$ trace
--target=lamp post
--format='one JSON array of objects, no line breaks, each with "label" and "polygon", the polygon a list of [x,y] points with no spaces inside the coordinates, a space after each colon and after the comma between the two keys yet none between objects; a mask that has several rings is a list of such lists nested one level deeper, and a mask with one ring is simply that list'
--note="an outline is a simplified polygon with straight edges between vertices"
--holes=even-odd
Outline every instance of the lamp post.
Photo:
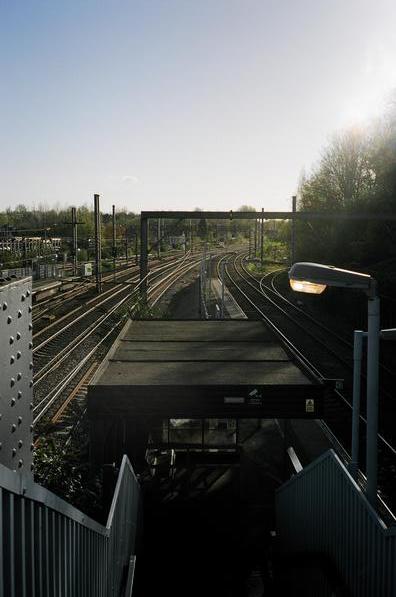
[{"label": "lamp post", "polygon": [[377,486],[378,420],[378,375],[379,353],[380,323],[380,307],[376,280],[369,275],[325,265],[313,263],[300,262],[293,265],[289,271],[289,278],[292,289],[296,291],[316,294],[320,294],[329,286],[364,290],[368,298],[367,363],[367,407],[366,466],[367,484],[366,495],[372,506],[376,505]]}]

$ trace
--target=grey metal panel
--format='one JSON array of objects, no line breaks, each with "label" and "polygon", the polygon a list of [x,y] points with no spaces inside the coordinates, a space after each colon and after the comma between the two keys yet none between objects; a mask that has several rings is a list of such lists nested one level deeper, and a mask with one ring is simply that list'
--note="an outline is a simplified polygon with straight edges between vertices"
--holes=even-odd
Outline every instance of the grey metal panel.
[{"label": "grey metal panel", "polygon": [[26,470],[30,472],[32,460],[32,426],[32,377],[33,373],[32,352],[31,291],[31,277],[0,284],[0,336],[2,340],[0,346],[0,463],[14,470]]},{"label": "grey metal panel", "polygon": [[334,452],[330,450],[280,488],[276,495],[277,525],[281,542],[285,550],[301,552],[318,552],[327,554],[336,564],[353,595],[361,597],[371,597],[375,595],[396,595],[395,561],[396,545],[396,528],[392,526],[388,527],[371,506],[359,487]]}]

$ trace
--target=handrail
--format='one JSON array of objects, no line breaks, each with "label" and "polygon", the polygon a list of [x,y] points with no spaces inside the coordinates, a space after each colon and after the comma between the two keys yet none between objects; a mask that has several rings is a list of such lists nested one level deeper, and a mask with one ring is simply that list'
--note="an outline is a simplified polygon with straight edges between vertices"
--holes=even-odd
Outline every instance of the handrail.
[{"label": "handrail", "polygon": [[43,487],[35,483],[29,475],[12,471],[0,464],[0,596],[54,597],[58,595],[72,595],[76,597],[119,597],[121,591],[125,590],[127,578],[133,583],[130,567],[131,557],[135,555],[137,534],[140,512],[140,490],[138,482],[128,458],[124,456],[122,461],[106,526],[100,524]]},{"label": "handrail", "polygon": [[333,449],[329,450],[281,486],[276,492],[277,529],[282,551],[292,553],[322,553],[333,561],[352,594],[361,597],[371,597],[375,595],[396,595],[396,578],[394,560],[396,549],[396,526],[387,524],[379,516]]}]

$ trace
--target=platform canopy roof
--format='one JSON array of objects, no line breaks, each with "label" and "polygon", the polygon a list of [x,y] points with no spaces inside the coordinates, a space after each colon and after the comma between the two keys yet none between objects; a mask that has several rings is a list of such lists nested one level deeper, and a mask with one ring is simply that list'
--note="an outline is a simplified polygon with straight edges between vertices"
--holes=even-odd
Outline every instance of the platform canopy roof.
[{"label": "platform canopy roof", "polygon": [[322,415],[324,386],[309,378],[296,364],[280,343],[262,322],[244,321],[168,321],[150,320],[131,322],[124,328],[107,359],[99,370],[88,391],[88,409],[91,416],[115,415],[136,416],[154,416],[174,418],[214,417],[219,418],[231,417],[256,418],[272,417],[295,418],[301,417],[316,418]]}]

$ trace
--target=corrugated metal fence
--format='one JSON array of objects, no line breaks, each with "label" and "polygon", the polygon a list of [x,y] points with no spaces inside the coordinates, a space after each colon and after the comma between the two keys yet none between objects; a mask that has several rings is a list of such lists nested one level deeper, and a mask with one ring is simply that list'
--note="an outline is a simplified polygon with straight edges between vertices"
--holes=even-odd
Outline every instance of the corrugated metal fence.
[{"label": "corrugated metal fence", "polygon": [[334,451],[331,449],[278,489],[276,497],[277,525],[281,544],[286,552],[310,552],[326,554],[334,562],[352,594],[361,597],[396,597],[396,530],[394,526],[387,527],[371,506]]},{"label": "corrugated metal fence", "polygon": [[44,488],[36,484],[27,476],[10,470],[0,464],[0,597],[118,597],[131,572],[129,568],[134,562],[136,535],[139,516],[140,488],[129,461],[124,455],[106,527],[102,526]]}]

